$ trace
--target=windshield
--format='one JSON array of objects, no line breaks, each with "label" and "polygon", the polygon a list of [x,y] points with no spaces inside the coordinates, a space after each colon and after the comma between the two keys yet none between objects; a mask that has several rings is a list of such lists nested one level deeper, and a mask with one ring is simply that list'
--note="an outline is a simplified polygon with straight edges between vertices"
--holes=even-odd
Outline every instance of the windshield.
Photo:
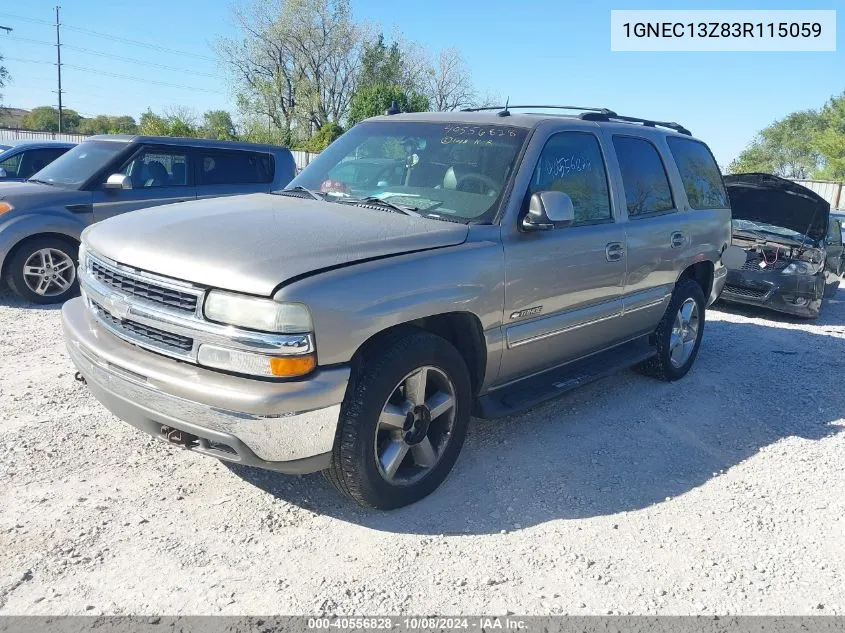
[{"label": "windshield", "polygon": [[392,121],[363,123],[354,127],[332,144],[291,182],[288,188],[299,186],[326,194],[327,199],[337,201],[374,198],[413,209],[426,217],[481,222],[489,221],[494,215],[527,134],[525,129],[500,125],[474,126],[427,122]]},{"label": "windshield", "polygon": [[732,219],[732,225],[733,229],[754,232],[763,232],[798,240],[802,240],[806,237],[801,233],[787,228],[769,224],[767,223],[741,219]]},{"label": "windshield", "polygon": [[86,141],[74,147],[38,172],[29,179],[67,187],[76,187],[80,186],[106,165],[113,158],[127,147],[126,143],[106,141]]}]

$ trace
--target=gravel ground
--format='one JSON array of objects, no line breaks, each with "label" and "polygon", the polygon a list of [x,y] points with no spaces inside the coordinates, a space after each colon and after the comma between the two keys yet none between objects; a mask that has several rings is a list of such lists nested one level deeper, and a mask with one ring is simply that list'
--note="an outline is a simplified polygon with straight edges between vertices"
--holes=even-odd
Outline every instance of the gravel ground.
[{"label": "gravel ground", "polygon": [[845,351],[845,289],[827,305],[818,322],[799,322],[756,311],[709,311],[704,344],[696,366],[683,381],[667,385],[624,371],[524,415],[495,422],[473,421],[464,451],[448,481],[430,498],[392,514],[361,510],[336,494],[320,476],[288,477],[225,464],[168,446],[137,431],[108,414],[74,377],[61,338],[58,309],[33,308],[0,293],[0,434],[0,614],[400,614],[460,613],[577,614],[845,614],[845,420],[845,392],[840,383]]}]

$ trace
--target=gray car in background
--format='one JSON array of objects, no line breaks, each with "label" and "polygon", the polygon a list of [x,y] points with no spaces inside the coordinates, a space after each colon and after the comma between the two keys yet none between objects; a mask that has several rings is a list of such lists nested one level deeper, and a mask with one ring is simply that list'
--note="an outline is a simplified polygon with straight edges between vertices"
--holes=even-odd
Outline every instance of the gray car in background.
[{"label": "gray car in background", "polygon": [[81,231],[88,225],[137,209],[198,199],[281,190],[296,175],[292,153],[286,148],[237,142],[142,136],[101,135],[90,137],[23,182],[0,183],[0,275],[19,296],[36,303],[59,303],[78,291],[75,266]]},{"label": "gray car in background", "polygon": [[75,146],[75,142],[47,141],[13,141],[11,145],[0,145],[0,182],[22,181],[27,179]]}]

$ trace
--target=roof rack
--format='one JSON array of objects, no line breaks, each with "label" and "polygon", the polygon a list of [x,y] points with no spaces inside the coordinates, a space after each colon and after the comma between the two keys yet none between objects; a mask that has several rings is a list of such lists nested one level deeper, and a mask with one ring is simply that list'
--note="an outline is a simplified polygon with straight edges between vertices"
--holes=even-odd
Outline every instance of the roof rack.
[{"label": "roof rack", "polygon": [[460,111],[465,112],[474,112],[499,110],[499,116],[509,116],[509,109],[551,109],[574,110],[597,113],[609,116],[616,116],[616,113],[606,108],[585,107],[562,105],[510,105],[506,104],[503,106],[490,106],[470,108],[465,108]]},{"label": "roof rack", "polygon": [[607,114],[602,112],[591,112],[582,113],[579,117],[583,120],[592,121],[614,121],[634,123],[639,123],[648,127],[655,127],[657,126],[666,128],[688,136],[692,135],[688,129],[678,123],[658,121],[627,116],[618,115],[614,113]]}]

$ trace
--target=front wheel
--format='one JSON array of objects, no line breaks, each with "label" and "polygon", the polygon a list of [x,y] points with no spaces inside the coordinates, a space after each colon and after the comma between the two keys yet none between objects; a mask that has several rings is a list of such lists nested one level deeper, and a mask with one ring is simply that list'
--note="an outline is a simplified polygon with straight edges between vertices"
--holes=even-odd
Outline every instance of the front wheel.
[{"label": "front wheel", "polygon": [[11,289],[21,297],[31,302],[39,304],[61,303],[78,293],[78,283],[76,275],[76,261],[78,257],[78,247],[69,241],[51,237],[38,237],[24,242],[16,251],[8,263],[8,282]]},{"label": "front wheel", "polygon": [[390,340],[363,358],[357,373],[352,379],[341,409],[341,416],[330,469],[325,472],[327,479],[340,491],[362,505],[382,509],[393,509],[416,502],[434,491],[445,479],[453,467],[463,443],[470,416],[471,387],[468,371],[461,355],[447,340],[428,332],[409,330],[405,335]]},{"label": "front wheel", "polygon": [[640,373],[667,381],[675,381],[686,375],[692,366],[698,354],[705,325],[705,301],[703,292],[698,283],[691,279],[684,278],[677,283],[668,307],[653,336],[657,352],[655,356],[635,367]]}]

